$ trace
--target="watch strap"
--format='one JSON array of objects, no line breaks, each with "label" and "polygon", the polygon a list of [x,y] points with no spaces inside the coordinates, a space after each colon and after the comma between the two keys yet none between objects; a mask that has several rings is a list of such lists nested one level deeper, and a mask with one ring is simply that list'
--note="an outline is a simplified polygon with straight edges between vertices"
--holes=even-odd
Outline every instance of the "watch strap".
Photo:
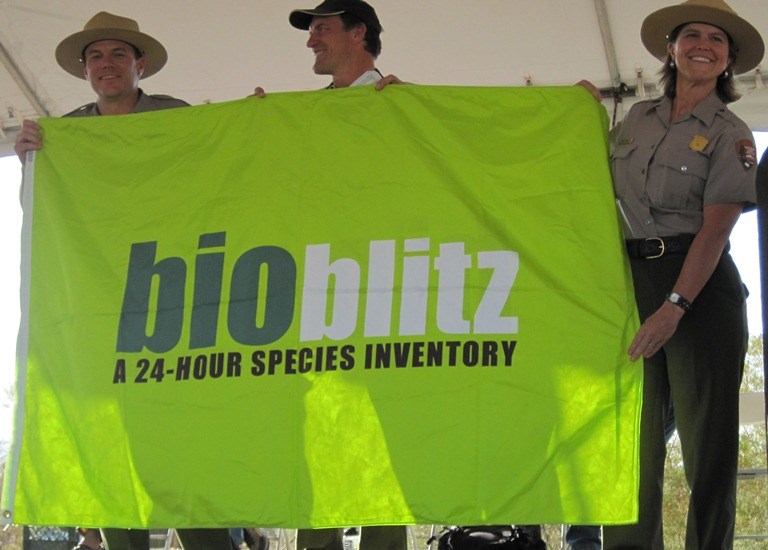
[{"label": "watch strap", "polygon": [[692,307],[691,302],[679,294],[675,292],[671,292],[666,296],[666,300],[679,307],[686,312],[690,311]]}]

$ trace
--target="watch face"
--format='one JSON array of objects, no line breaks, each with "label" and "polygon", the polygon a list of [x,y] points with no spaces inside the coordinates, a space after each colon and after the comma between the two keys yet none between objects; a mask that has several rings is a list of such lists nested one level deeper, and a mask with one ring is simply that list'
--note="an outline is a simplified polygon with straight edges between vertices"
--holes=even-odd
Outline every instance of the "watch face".
[{"label": "watch face", "polygon": [[681,308],[685,311],[689,311],[692,305],[687,300],[677,293],[672,292],[667,295],[667,300]]}]

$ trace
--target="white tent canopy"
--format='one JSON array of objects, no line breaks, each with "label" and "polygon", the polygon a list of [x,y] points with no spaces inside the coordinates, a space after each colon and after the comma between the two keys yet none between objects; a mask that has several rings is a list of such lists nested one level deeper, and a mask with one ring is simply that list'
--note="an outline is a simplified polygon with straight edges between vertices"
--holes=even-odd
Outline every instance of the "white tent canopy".
[{"label": "white tent canopy", "polygon": [[[0,0],[0,86],[0,156],[9,154],[21,120],[43,116],[58,116],[94,99],[90,85],[67,74],[55,64],[54,51],[61,39],[78,30],[98,11],[105,10],[138,20],[142,30],[160,40],[169,51],[169,62],[161,72],[141,83],[146,92],[170,94],[195,104],[226,101],[250,95],[257,84],[272,92],[321,88],[329,79],[312,74],[312,54],[305,48],[306,34],[288,25],[288,14],[292,9],[314,7],[320,0],[302,3],[292,0],[230,0],[223,2],[168,0],[117,2],[113,0]],[[569,85],[586,78],[605,90],[623,81],[634,90],[640,70],[650,93],[656,96],[655,74],[661,64],[643,48],[639,36],[641,22],[648,13],[675,2],[664,0],[371,0],[383,25],[383,50],[377,64],[383,74],[392,73],[414,83],[446,85],[550,86]],[[754,129],[768,130],[768,91],[760,88],[759,72],[753,71],[740,79],[745,97],[732,106]],[[768,6],[765,0],[730,0],[730,5],[753,24],[768,41]]]}]

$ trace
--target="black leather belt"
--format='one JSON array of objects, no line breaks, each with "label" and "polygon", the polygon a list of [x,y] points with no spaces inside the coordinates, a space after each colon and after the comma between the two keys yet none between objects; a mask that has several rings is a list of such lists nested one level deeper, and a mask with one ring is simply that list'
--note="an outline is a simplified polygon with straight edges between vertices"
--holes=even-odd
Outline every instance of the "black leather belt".
[{"label": "black leather belt", "polygon": [[695,235],[691,234],[683,234],[675,236],[655,237],[650,237],[642,239],[629,239],[625,241],[628,254],[631,259],[652,259],[661,257],[667,254],[685,254],[689,249]]}]

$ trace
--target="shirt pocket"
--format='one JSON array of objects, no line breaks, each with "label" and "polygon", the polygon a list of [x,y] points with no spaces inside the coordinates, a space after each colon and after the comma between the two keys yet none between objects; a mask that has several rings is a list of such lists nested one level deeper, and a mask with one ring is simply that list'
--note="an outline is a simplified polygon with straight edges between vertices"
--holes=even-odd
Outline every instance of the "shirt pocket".
[{"label": "shirt pocket", "polygon": [[616,145],[610,156],[611,172],[616,196],[620,198],[624,198],[630,179],[630,168],[634,153],[638,146],[637,143],[632,143],[620,144]]},{"label": "shirt pocket", "polygon": [[686,151],[673,154],[658,154],[653,163],[653,171],[647,183],[647,193],[653,204],[661,208],[666,208],[676,210],[702,210],[704,192],[709,173],[710,159],[703,153],[692,151]]}]

